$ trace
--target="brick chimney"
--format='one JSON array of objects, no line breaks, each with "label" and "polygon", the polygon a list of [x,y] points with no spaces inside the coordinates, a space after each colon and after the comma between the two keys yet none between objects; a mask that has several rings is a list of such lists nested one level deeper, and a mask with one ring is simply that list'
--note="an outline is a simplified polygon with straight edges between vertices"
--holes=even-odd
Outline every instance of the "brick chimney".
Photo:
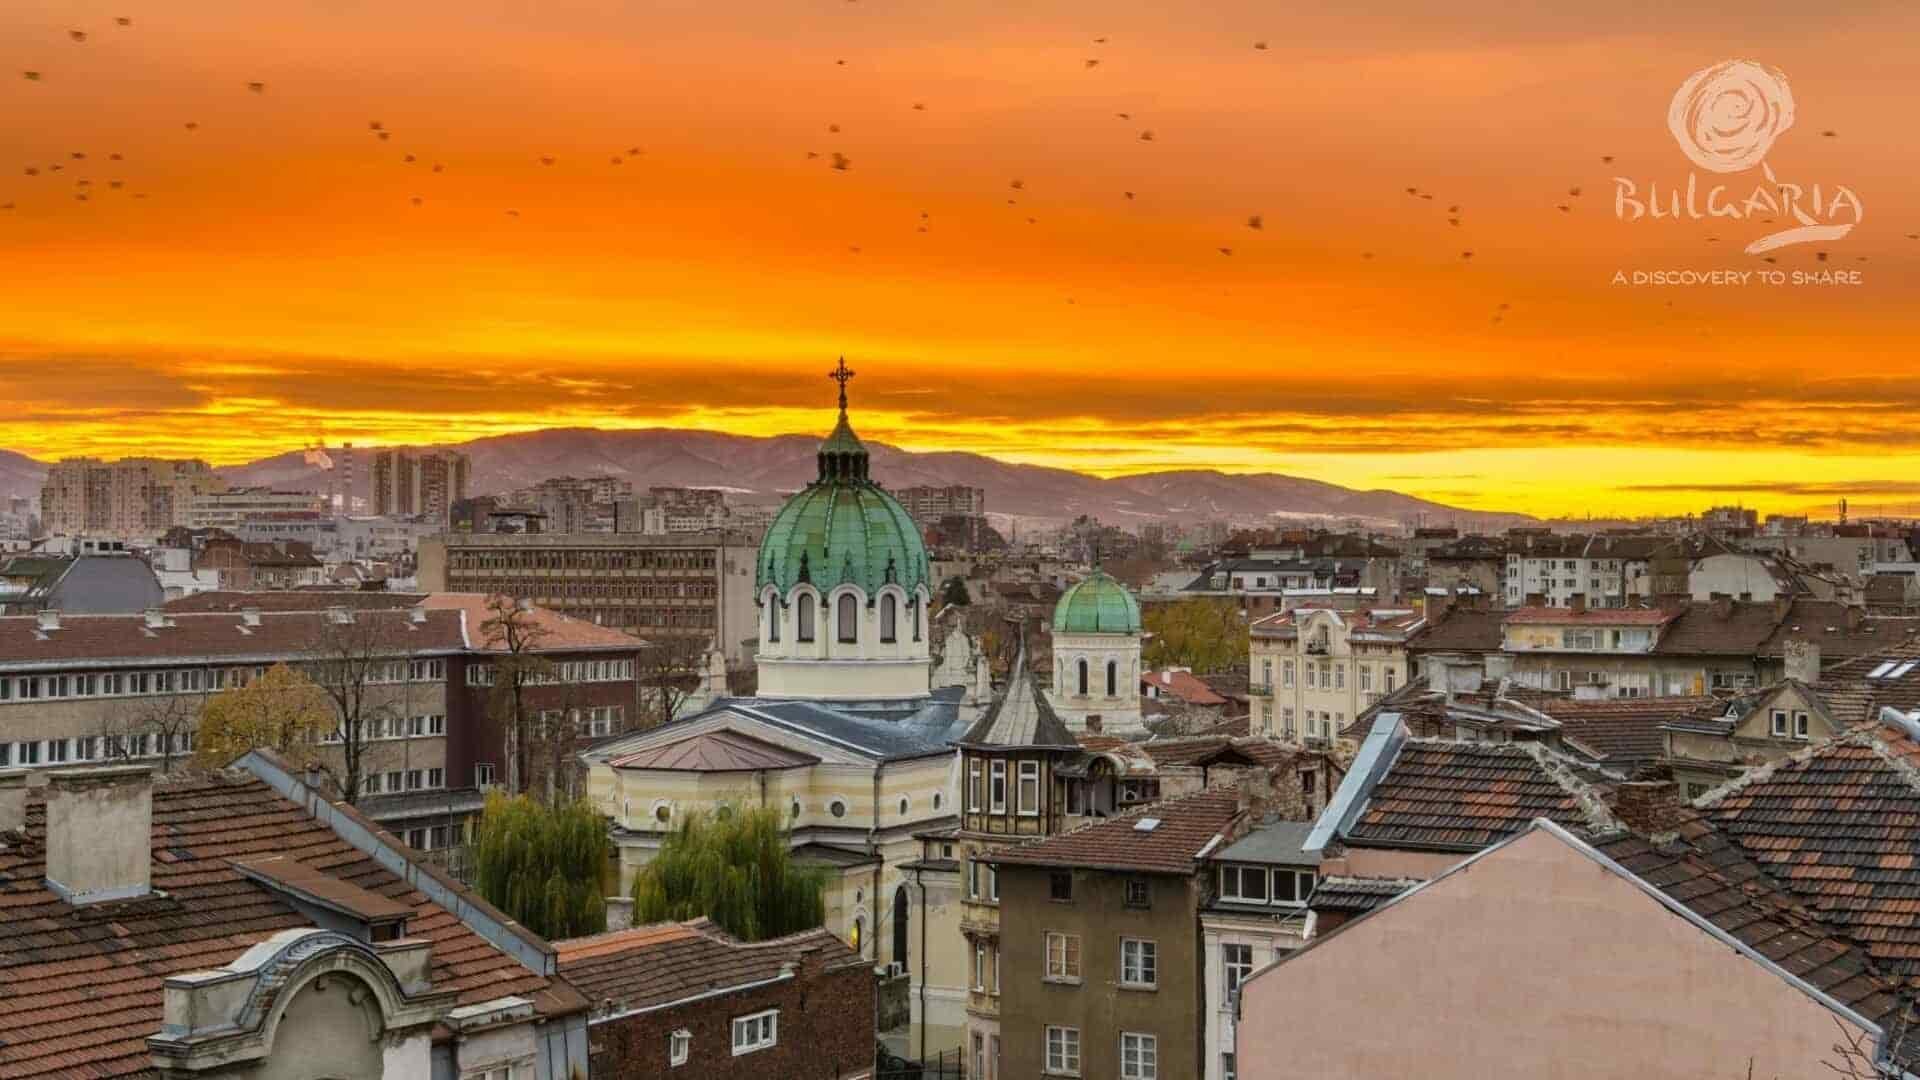
[{"label": "brick chimney", "polygon": [[1848,605],[1845,610],[1845,626],[1850,631],[1859,631],[1864,624],[1865,620],[1865,611],[1863,607],[1855,605]]},{"label": "brick chimney", "polygon": [[1528,593],[1525,598],[1525,606],[1531,608],[1543,607],[1546,606],[1546,598],[1544,593]]},{"label": "brick chimney", "polygon": [[1717,619],[1724,620],[1730,617],[1732,609],[1732,599],[1729,594],[1716,592],[1711,594],[1710,605],[1713,616]]},{"label": "brick chimney", "polygon": [[1581,613],[1585,611],[1587,607],[1587,599],[1585,593],[1574,593],[1569,595],[1569,609],[1575,613]]},{"label": "brick chimney", "polygon": [[1821,650],[1818,644],[1802,639],[1788,639],[1783,645],[1784,674],[1786,678],[1809,684],[1818,682],[1821,674]]},{"label": "brick chimney", "polygon": [[47,773],[45,867],[47,885],[73,905],[139,898],[151,892],[152,773],[149,765],[126,766]]},{"label": "brick chimney", "polygon": [[1651,781],[1634,781],[1620,784],[1614,790],[1611,809],[1616,817],[1629,828],[1644,835],[1653,836],[1673,833],[1680,824],[1695,816],[1693,809],[1681,799],[1677,782],[1666,779]]}]

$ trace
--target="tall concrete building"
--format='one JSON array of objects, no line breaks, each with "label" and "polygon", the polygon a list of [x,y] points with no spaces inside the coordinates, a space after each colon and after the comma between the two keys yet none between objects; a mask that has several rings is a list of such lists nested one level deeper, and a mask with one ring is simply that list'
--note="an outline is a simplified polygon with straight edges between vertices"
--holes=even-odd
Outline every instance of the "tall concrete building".
[{"label": "tall concrete building", "polygon": [[448,521],[453,503],[467,498],[471,464],[468,455],[456,451],[396,449],[374,451],[370,478],[372,511],[377,516],[426,516]]},{"label": "tall concrete building", "polygon": [[897,491],[898,500],[916,522],[924,526],[938,524],[942,518],[952,516],[978,517],[985,515],[985,489],[963,485],[931,486],[922,485],[902,488]]},{"label": "tall concrete building", "polygon": [[53,533],[126,538],[157,536],[176,525],[189,525],[194,497],[225,490],[226,484],[205,461],[131,458],[109,463],[93,457],[66,458],[50,467],[41,493],[42,517],[46,530]]}]

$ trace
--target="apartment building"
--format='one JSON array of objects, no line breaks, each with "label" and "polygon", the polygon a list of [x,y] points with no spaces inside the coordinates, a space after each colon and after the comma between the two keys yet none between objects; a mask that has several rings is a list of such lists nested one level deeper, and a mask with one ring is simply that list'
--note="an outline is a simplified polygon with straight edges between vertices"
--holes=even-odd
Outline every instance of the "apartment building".
[{"label": "apartment building", "polygon": [[1348,611],[1329,607],[1302,607],[1258,619],[1250,628],[1250,681],[1251,732],[1291,741],[1303,739],[1328,740],[1381,697],[1405,685],[1409,679],[1408,642],[1427,625],[1424,615],[1408,609],[1378,608]]},{"label": "apartment building", "polygon": [[174,526],[189,524],[194,498],[226,489],[226,484],[205,461],[132,458],[111,462],[86,457],[66,458],[49,467],[41,492],[41,516],[44,528],[50,533],[127,539],[157,536]]},{"label": "apartment building", "polygon": [[244,487],[223,491],[194,494],[189,502],[186,526],[193,529],[214,528],[231,529],[251,520],[287,517],[318,517],[329,513],[326,497],[318,493],[301,491],[281,491],[263,487]]},{"label": "apartment building", "polygon": [[418,579],[423,591],[506,594],[588,622],[652,640],[699,638],[724,651],[732,664],[749,664],[758,634],[759,614],[753,594],[758,543],[747,537],[718,532],[664,536],[631,533],[443,534],[420,541]]},{"label": "apartment building", "polygon": [[1637,583],[1648,576],[1649,563],[1663,543],[1658,537],[1626,536],[1567,536],[1524,531],[1509,538],[1504,579],[1504,596],[1508,607],[1519,607],[1537,596],[1543,606],[1567,607],[1575,596],[1581,596],[1588,607],[1622,607],[1638,597]]},{"label": "apartment building", "polygon": [[947,516],[982,517],[986,512],[986,494],[984,489],[965,485],[932,486],[927,484],[896,489],[893,493],[912,518],[923,526],[934,525]]},{"label": "apartment building", "polygon": [[448,450],[385,449],[374,452],[371,471],[372,506],[375,516],[426,516],[442,522],[450,520],[452,504],[467,498],[471,463],[467,454]]}]

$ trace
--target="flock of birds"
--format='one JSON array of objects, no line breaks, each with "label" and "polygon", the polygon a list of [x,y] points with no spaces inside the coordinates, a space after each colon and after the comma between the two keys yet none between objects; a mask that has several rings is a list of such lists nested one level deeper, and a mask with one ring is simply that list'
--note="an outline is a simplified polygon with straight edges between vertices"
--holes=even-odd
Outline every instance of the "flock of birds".
[{"label": "flock of birds", "polygon": [[[830,172],[845,173],[854,169],[854,160],[840,149],[805,151],[807,161],[821,161]],[[47,177],[90,160],[86,152],[72,151],[67,162],[25,165],[26,177]],[[1151,144],[1159,139],[1152,127],[1138,127],[1132,111],[1114,112],[1114,118],[1128,125],[1136,142]],[[71,194],[74,200],[87,203],[100,188],[90,176],[74,176]],[[643,148],[633,146],[609,154],[608,167],[618,167],[643,156]],[[1445,205],[1446,223],[1451,228],[1467,230],[1465,211],[1459,202]],[[1023,178],[1010,179],[1005,204],[1018,209],[1027,188]],[[1553,205],[1562,214],[1573,214],[1583,191],[1579,185],[1568,187],[1565,200]],[[371,120],[367,130],[380,143],[389,143],[395,134],[379,120]],[[1404,188],[1406,196],[1438,205],[1436,193],[1415,185]],[[1256,233],[1265,231],[1264,215],[1252,212],[1243,218],[1244,229]],[[85,45],[92,36],[89,30],[71,29],[65,34],[72,45]],[[269,86],[263,81],[247,81],[243,92],[264,96]],[[930,232],[931,215],[923,209],[915,226],[916,233]],[[1102,67],[1104,57],[1090,55],[1082,61],[1083,70],[1092,71]],[[22,72],[24,80],[39,83],[48,77],[43,70],[33,69]],[[121,191],[128,186],[123,178],[105,180],[105,191]],[[405,166],[425,164],[416,153],[406,152],[398,159]],[[543,154],[536,157],[539,167],[552,168],[559,161],[555,155]],[[1215,249],[1221,257],[1233,257],[1236,249],[1233,243],[1219,243]],[[1505,301],[1497,307],[1490,320],[1497,325],[1511,308]],[[133,18],[122,16],[112,20],[117,31],[133,27]],[[1466,247],[1457,254],[1460,262],[1472,262],[1476,251]],[[1136,202],[1139,192],[1130,189],[1119,192],[1124,202]],[[104,157],[109,164],[126,161],[122,152],[111,152]],[[427,164],[432,175],[447,171],[444,162]],[[426,198],[416,193],[407,199],[415,208],[424,205]],[[182,126],[189,133],[200,129],[199,121],[187,119]],[[1252,41],[1253,51],[1268,52],[1268,41]],[[842,135],[840,123],[827,124],[828,135]],[[926,101],[913,101],[911,111],[927,112]],[[520,218],[520,209],[509,207],[502,212],[509,218]],[[1377,252],[1364,250],[1358,253],[1362,260],[1374,260]],[[1022,214],[1027,225],[1039,225],[1038,216]],[[14,201],[0,202],[0,211],[16,210]],[[144,191],[132,190],[127,193],[132,199],[146,199]],[[1092,38],[1095,48],[1109,43],[1107,36]],[[1602,164],[1611,165],[1615,159],[1611,154],[1599,157]],[[1820,263],[1829,260],[1827,251],[1814,253]],[[835,66],[848,67],[848,59],[835,59]],[[849,244],[849,250],[857,255],[863,248]],[[1822,136],[1837,137],[1836,131],[1824,130]],[[1909,233],[1907,238],[1920,240],[1920,233]]]}]

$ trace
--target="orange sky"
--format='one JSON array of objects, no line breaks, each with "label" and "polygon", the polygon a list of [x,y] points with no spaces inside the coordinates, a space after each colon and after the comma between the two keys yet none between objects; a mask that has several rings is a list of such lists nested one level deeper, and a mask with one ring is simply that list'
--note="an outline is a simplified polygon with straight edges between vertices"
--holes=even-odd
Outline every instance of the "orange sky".
[{"label": "orange sky", "polygon": [[[960,449],[1108,474],[1187,465],[1279,471],[1479,507],[1554,513],[1680,511],[1731,498],[1769,509],[1918,505],[1920,251],[1910,53],[1920,19],[1912,4],[1750,2],[1715,16],[1670,4],[1360,3],[1044,3],[1010,16],[952,0],[592,3],[14,1],[0,9],[0,205],[0,446],[35,455],[161,453],[243,461],[312,441],[440,441],[562,424],[695,426],[753,433],[823,430],[832,358],[849,355],[862,434],[915,449]],[[1744,55],[1790,75],[1798,118],[1767,159],[1780,177],[1853,188],[1867,212],[1851,237],[1762,264],[1739,249],[1766,229],[1750,222],[1616,221],[1612,176],[1673,185],[1690,170],[1664,124],[1673,89],[1693,70]],[[1634,287],[1609,284],[1616,270],[1857,270],[1851,287]]]}]

